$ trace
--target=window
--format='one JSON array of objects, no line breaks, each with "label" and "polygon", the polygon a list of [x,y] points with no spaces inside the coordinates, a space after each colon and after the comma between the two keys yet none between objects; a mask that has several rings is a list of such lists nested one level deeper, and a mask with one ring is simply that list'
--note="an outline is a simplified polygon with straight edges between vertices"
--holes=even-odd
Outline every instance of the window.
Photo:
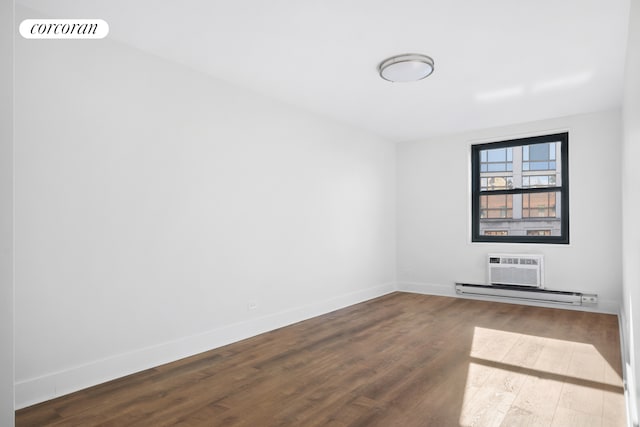
[{"label": "window", "polygon": [[508,189],[513,188],[513,177],[509,176],[492,176],[488,177],[481,177],[481,190],[487,190]]},{"label": "window", "polygon": [[530,236],[550,236],[551,234],[551,230],[527,230],[527,235]]},{"label": "window", "polygon": [[484,150],[481,154],[481,162],[480,164],[482,172],[497,172],[512,171],[513,167],[513,152],[511,148],[499,148],[493,149]]},{"label": "window", "polygon": [[522,177],[522,188],[537,187],[547,187],[556,185],[556,179],[555,175],[528,175]]},{"label": "window", "polygon": [[531,194],[522,194],[522,218],[529,218],[540,217],[547,218],[556,218],[556,204],[555,202],[557,194],[555,193],[535,193]]},{"label": "window", "polygon": [[508,231],[506,230],[485,230],[484,233],[484,235],[489,236],[504,236],[508,235]]},{"label": "window", "polygon": [[475,145],[472,146],[472,242],[549,243],[569,243],[568,170],[568,133],[555,134]]},{"label": "window", "polygon": [[481,218],[513,218],[513,199],[512,195],[487,195],[485,196],[480,196],[480,214]]},{"label": "window", "polygon": [[522,171],[535,171],[542,170],[547,171],[556,169],[556,142],[549,142],[551,143],[534,144],[522,147],[523,158],[522,167]]}]

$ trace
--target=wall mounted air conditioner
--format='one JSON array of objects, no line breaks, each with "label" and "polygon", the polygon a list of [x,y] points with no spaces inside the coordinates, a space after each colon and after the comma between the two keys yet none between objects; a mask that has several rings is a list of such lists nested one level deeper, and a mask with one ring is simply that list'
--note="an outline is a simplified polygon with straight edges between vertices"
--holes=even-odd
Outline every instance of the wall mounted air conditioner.
[{"label": "wall mounted air conditioner", "polygon": [[488,281],[488,285],[501,285],[522,286],[536,288],[544,288],[544,264],[542,255],[522,254],[489,254],[487,259]]}]

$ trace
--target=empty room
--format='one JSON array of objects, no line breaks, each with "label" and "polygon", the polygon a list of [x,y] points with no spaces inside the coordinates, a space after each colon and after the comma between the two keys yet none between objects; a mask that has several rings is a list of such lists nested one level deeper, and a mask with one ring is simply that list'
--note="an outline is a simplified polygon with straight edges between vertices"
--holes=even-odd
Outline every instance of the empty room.
[{"label": "empty room", "polygon": [[640,156],[640,4],[639,0],[447,1],[227,1],[19,0],[3,4],[2,119],[2,286],[0,426],[638,426],[640,305]]}]

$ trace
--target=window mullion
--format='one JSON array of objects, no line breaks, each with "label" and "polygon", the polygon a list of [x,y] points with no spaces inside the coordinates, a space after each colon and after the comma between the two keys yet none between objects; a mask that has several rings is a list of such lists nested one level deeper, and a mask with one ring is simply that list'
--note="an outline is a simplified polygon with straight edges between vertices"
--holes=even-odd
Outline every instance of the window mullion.
[{"label": "window mullion", "polygon": [[500,190],[481,190],[477,193],[484,196],[487,195],[513,194],[520,194],[541,193],[562,192],[564,188],[555,186],[557,187],[548,187],[526,188],[520,188]]}]

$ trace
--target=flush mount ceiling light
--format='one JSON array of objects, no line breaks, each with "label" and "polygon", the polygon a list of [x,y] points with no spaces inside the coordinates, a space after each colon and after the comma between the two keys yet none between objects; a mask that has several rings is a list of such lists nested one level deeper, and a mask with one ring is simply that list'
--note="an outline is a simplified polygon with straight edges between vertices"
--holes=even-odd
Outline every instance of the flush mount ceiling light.
[{"label": "flush mount ceiling light", "polygon": [[421,80],[429,76],[434,70],[434,62],[432,58],[428,56],[420,54],[404,54],[391,57],[381,62],[378,68],[380,76],[387,81],[396,82],[408,82]]}]

